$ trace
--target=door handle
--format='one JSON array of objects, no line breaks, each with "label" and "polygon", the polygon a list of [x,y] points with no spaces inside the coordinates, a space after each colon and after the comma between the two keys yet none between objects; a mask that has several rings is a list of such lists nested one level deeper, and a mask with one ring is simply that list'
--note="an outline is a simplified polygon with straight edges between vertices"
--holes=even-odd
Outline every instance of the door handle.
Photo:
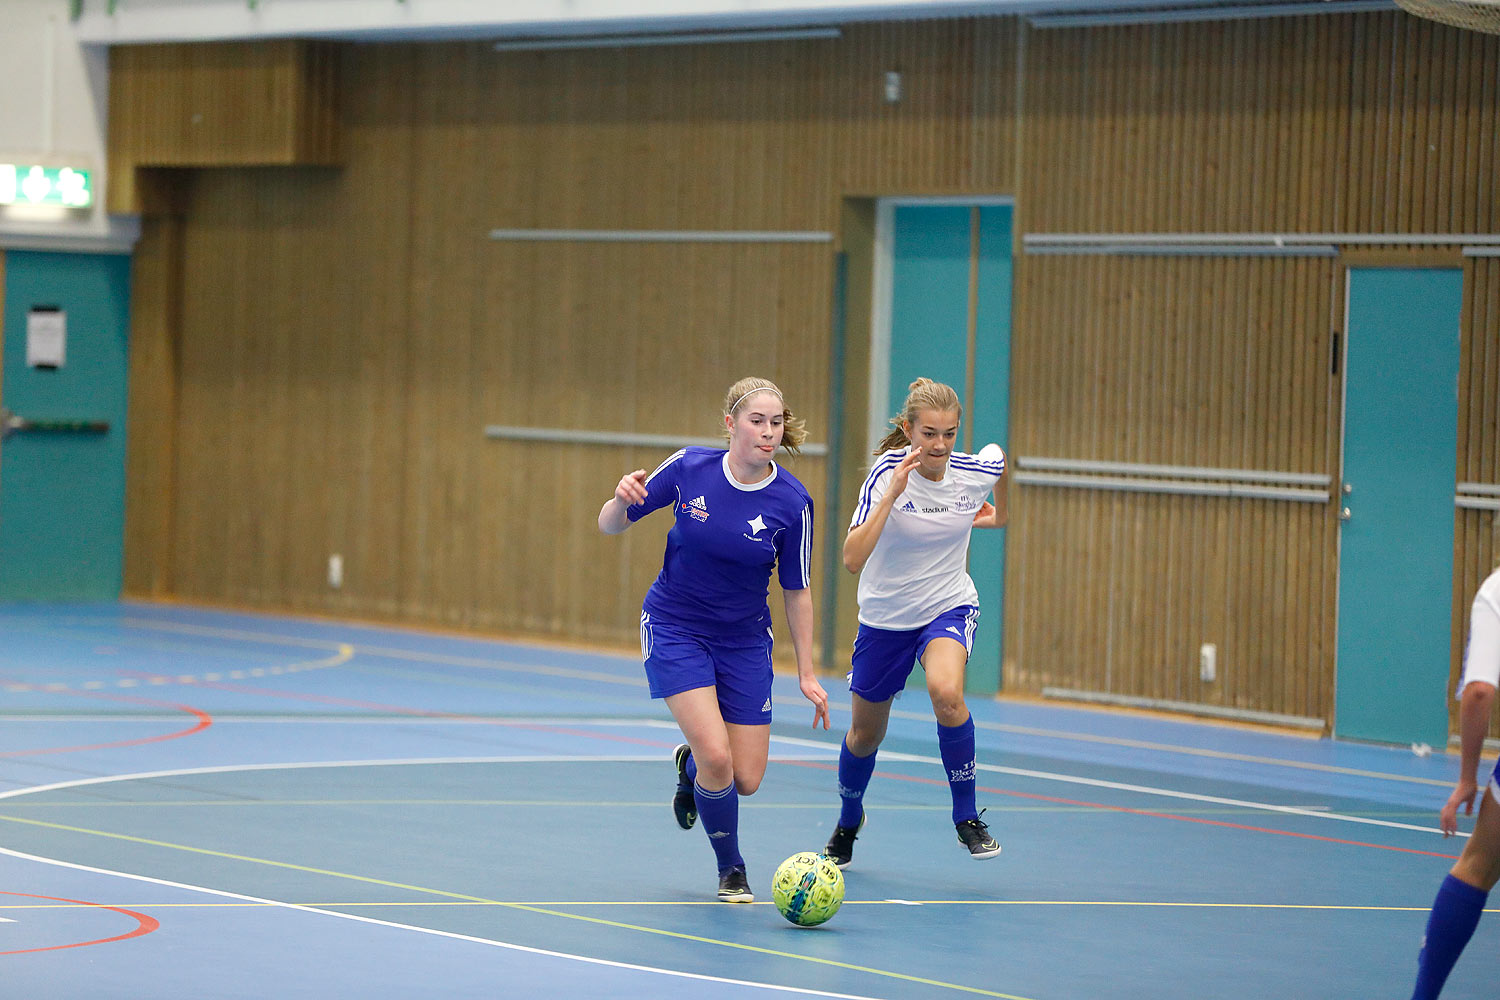
[{"label": "door handle", "polygon": [[103,434],[109,432],[110,424],[105,421],[77,420],[31,420],[20,416],[5,408],[0,408],[0,441],[16,433],[26,432],[43,433],[68,433]]}]

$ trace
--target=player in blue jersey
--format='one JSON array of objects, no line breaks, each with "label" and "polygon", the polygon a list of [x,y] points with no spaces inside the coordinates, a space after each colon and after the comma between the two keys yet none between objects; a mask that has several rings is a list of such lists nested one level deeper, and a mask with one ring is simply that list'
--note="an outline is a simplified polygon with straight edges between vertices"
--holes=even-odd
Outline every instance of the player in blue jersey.
[{"label": "player in blue jersey", "polygon": [[1002,527],[1007,519],[1006,457],[997,445],[988,445],[976,455],[953,451],[963,409],[953,388],[924,378],[912,382],[901,414],[892,420],[894,428],[876,451],[877,458],[860,491],[843,552],[845,568],[858,574],[859,626],[851,662],[852,721],[841,748],[838,775],[842,812],[824,851],[841,869],[852,862],[853,844],[865,820],[863,800],[888,723],[893,699],[902,691],[916,661],[921,662],[937,722],[939,749],[951,791],[953,820],[959,842],[974,859],[991,858],[1002,851],[976,809],[976,745],[973,722],[964,699],[965,670],[979,616],[977,591],[965,568],[971,529]]},{"label": "player in blue jersey", "polygon": [[1482,583],[1473,601],[1462,679],[1459,686],[1461,755],[1458,782],[1440,814],[1440,827],[1445,837],[1456,833],[1459,808],[1472,815],[1474,797],[1482,795],[1479,816],[1463,852],[1440,887],[1430,913],[1419,957],[1419,971],[1412,1000],[1430,1000],[1437,997],[1478,923],[1492,889],[1500,879],[1500,763],[1483,791],[1476,783],[1478,764],[1500,678],[1500,570],[1493,571]]},{"label": "player in blue jersey", "polygon": [[748,377],[732,385],[723,407],[727,449],[688,447],[673,454],[649,475],[642,469],[626,474],[599,513],[599,530],[613,535],[655,510],[671,506],[675,523],[668,534],[662,569],[644,599],[640,628],[643,658],[652,698],[663,698],[687,741],[673,751],[678,780],[672,807],[679,826],[690,830],[700,816],[719,865],[718,899],[729,902],[753,902],[738,839],[738,797],[756,792],[767,767],[772,706],[772,629],[767,597],[773,568],[783,591],[787,623],[794,649],[801,691],[815,706],[814,723],[829,727],[827,696],[812,668],[813,609],[810,586],[814,507],[804,486],[772,459],[779,446],[794,454],[806,436],[802,421],[794,418],[773,382]]}]

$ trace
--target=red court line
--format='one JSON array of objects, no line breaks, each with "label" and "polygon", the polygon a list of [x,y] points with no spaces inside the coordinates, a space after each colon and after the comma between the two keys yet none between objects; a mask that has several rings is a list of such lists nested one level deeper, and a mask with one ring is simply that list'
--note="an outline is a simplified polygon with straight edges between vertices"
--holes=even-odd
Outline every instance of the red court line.
[{"label": "red court line", "polygon": [[[1070,799],[982,786],[977,786],[976,790],[994,794],[1097,809],[1268,834],[1352,846],[1356,846],[1456,860],[1459,856],[1436,852],[1325,836],[1175,814],[1088,801]],[[945,780],[875,771],[874,776],[912,783],[949,786]],[[786,762],[800,766],[837,772],[836,765],[808,762]]]},{"label": "red court line", "polygon": [[507,720],[498,720],[470,714],[386,704],[336,696],[278,690],[221,682],[195,682],[190,686],[288,700],[366,709],[397,715],[425,718],[470,721],[483,724],[557,734],[571,735],[591,739],[659,748],[675,745],[664,741],[577,730],[556,726]]},{"label": "red court line", "polygon": [[130,910],[98,903],[48,896],[1,891],[4,895],[47,900],[103,909],[129,916],[137,921],[137,927],[129,932],[111,937],[60,945],[0,952],[0,956],[6,956],[68,949],[115,942],[145,935],[155,931],[160,927],[159,921],[147,915]]},{"label": "red court line", "polygon": [[185,737],[209,728],[214,722],[209,714],[191,706],[124,695],[66,690],[45,692],[88,698],[131,703],[158,708],[168,708],[195,716],[198,721],[193,726],[173,732],[147,737],[83,745],[0,752],[0,758],[5,758],[119,748],[153,743]]}]

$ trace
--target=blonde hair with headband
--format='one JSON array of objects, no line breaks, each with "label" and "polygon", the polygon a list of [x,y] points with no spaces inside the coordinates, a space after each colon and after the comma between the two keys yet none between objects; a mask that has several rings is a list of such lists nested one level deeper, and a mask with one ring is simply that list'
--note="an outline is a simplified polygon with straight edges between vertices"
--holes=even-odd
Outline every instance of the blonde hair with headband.
[{"label": "blonde hair with headband", "polygon": [[[805,421],[794,416],[791,410],[785,406],[784,398],[778,387],[771,380],[755,377],[747,377],[739,380],[731,386],[725,397],[723,415],[735,417],[747,398],[760,392],[770,392],[782,400],[783,436],[780,446],[792,454],[799,454],[801,444],[807,439]],[[724,438],[728,438],[728,429],[724,428]]]}]

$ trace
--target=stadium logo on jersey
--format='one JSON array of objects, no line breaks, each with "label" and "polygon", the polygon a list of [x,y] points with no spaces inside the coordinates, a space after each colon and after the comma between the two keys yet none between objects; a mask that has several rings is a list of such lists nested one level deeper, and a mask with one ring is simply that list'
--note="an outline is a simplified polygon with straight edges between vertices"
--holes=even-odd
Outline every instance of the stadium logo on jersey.
[{"label": "stadium logo on jersey", "polygon": [[681,511],[689,514],[700,522],[705,522],[709,516],[704,496],[700,496],[691,501],[680,504]]},{"label": "stadium logo on jersey", "polygon": [[954,511],[961,513],[968,513],[977,509],[980,505],[979,501],[966,495],[961,495],[954,504]]},{"label": "stadium logo on jersey", "polygon": [[917,512],[917,508],[911,500],[908,500],[904,505],[899,508],[901,511],[913,513]]}]

